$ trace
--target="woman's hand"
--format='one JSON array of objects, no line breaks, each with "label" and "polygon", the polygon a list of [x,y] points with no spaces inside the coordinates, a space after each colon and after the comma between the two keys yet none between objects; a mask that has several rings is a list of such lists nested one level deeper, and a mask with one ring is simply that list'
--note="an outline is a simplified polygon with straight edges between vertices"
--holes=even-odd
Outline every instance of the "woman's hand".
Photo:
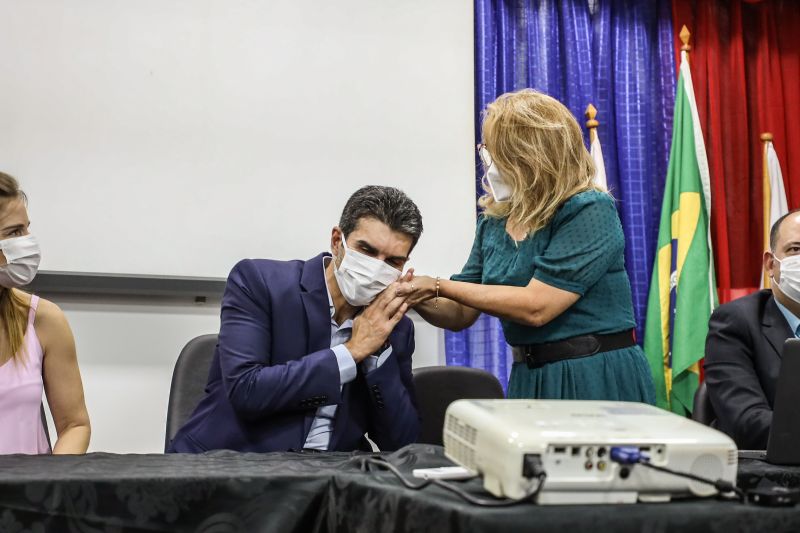
[{"label": "woman's hand", "polygon": [[436,297],[436,279],[429,276],[413,276],[413,270],[409,270],[409,272],[400,279],[397,289],[397,296],[405,296],[408,307],[412,308],[418,304]]},{"label": "woman's hand", "polygon": [[437,279],[429,276],[415,276],[412,268],[399,279],[396,293],[398,297],[405,297],[408,307],[413,308],[425,320],[434,326],[455,331],[459,331],[473,324],[477,319],[480,313],[474,309],[447,298],[443,293],[443,286],[450,281],[439,279],[438,282],[441,293],[437,294]]}]

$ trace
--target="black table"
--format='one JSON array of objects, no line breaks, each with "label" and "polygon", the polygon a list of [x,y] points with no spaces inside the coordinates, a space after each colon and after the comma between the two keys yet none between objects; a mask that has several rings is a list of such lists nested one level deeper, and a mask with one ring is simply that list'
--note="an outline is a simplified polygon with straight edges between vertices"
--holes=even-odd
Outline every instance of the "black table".
[{"label": "black table", "polygon": [[[552,506],[521,505],[501,509],[477,508],[436,486],[417,491],[406,490],[389,472],[362,472],[363,454],[242,454],[231,452],[212,452],[201,455],[118,455],[98,453],[81,456],[0,456],[0,533],[55,531],[199,531],[211,533],[271,531],[286,532],[377,532],[381,531],[510,533],[515,531],[571,533],[583,531],[648,532],[710,532],[767,531],[771,533],[800,531],[800,508],[766,508],[715,500],[686,501],[663,504]],[[775,467],[758,461],[740,461],[740,485],[748,487],[769,484],[800,487],[800,468]],[[410,476],[410,469],[448,464],[438,446],[414,445],[384,457]],[[480,483],[476,480],[465,484],[480,495]]]}]

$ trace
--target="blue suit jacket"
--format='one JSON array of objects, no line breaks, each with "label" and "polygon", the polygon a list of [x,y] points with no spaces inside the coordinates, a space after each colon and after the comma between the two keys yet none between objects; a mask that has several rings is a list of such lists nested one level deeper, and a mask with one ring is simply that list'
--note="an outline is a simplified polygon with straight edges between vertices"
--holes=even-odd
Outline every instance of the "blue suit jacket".
[{"label": "blue suit jacket", "polygon": [[415,441],[420,423],[412,384],[411,359],[414,347],[414,334],[412,321],[404,316],[389,337],[393,352],[380,367],[365,375],[359,365],[357,378],[341,387],[336,357],[330,348],[331,332],[329,304],[323,270],[324,253],[308,261],[243,260],[236,265],[229,276],[222,303],[219,343],[211,366],[205,396],[171,443],[169,451],[196,453],[216,449],[229,449],[247,452],[302,450],[317,408],[324,405],[338,404],[329,447],[331,451],[368,450],[365,433],[383,450],[393,450]]}]

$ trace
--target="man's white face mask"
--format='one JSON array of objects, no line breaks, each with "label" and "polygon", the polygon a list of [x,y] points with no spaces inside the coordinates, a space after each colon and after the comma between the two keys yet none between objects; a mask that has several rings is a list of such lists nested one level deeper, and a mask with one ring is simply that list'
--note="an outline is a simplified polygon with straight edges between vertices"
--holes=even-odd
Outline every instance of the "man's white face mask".
[{"label": "man's white face mask", "polygon": [[511,188],[502,177],[496,164],[494,164],[490,154],[485,146],[480,147],[480,156],[486,168],[486,178],[491,192],[496,202],[503,202],[508,201],[511,197]]},{"label": "man's white face mask", "polygon": [[778,285],[782,293],[796,302],[800,304],[800,255],[792,255],[783,259],[773,258],[780,264],[780,281]]},{"label": "man's white face mask", "polygon": [[348,248],[346,242],[346,238],[342,234],[342,243],[344,251],[344,257],[338,265],[334,264],[334,274],[341,293],[349,304],[355,306],[366,306],[380,293],[400,277],[401,272],[382,261]]}]

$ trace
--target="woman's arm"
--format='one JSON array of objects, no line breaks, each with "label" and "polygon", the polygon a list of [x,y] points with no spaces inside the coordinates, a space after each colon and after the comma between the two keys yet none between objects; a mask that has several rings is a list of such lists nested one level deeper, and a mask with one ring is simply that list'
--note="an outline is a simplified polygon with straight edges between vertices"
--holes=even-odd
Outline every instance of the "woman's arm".
[{"label": "woman's arm", "polygon": [[53,454],[81,454],[86,452],[89,443],[91,430],[88,414],[85,404],[83,388],[77,360],[74,338],[66,318],[60,308],[51,302],[41,299],[37,310],[35,327],[44,352],[43,367],[43,376],[45,391],[58,436],[56,443],[53,449]]},{"label": "woman's arm", "polygon": [[580,298],[579,294],[563,290],[534,279],[525,287],[477,284],[440,279],[438,309],[435,309],[436,279],[425,276],[415,276],[413,281],[402,283],[398,290],[399,295],[408,295],[408,303],[432,324],[449,329],[462,329],[472,324],[480,312],[486,313],[515,322],[534,327],[540,327],[548,323],[563,313]]},{"label": "woman's arm", "polygon": [[418,312],[423,319],[434,326],[454,331],[460,331],[470,326],[476,321],[480,314],[478,310],[461,304],[447,298],[443,298],[440,293],[440,297],[436,303],[431,299],[419,302],[415,305],[414,310]]}]

